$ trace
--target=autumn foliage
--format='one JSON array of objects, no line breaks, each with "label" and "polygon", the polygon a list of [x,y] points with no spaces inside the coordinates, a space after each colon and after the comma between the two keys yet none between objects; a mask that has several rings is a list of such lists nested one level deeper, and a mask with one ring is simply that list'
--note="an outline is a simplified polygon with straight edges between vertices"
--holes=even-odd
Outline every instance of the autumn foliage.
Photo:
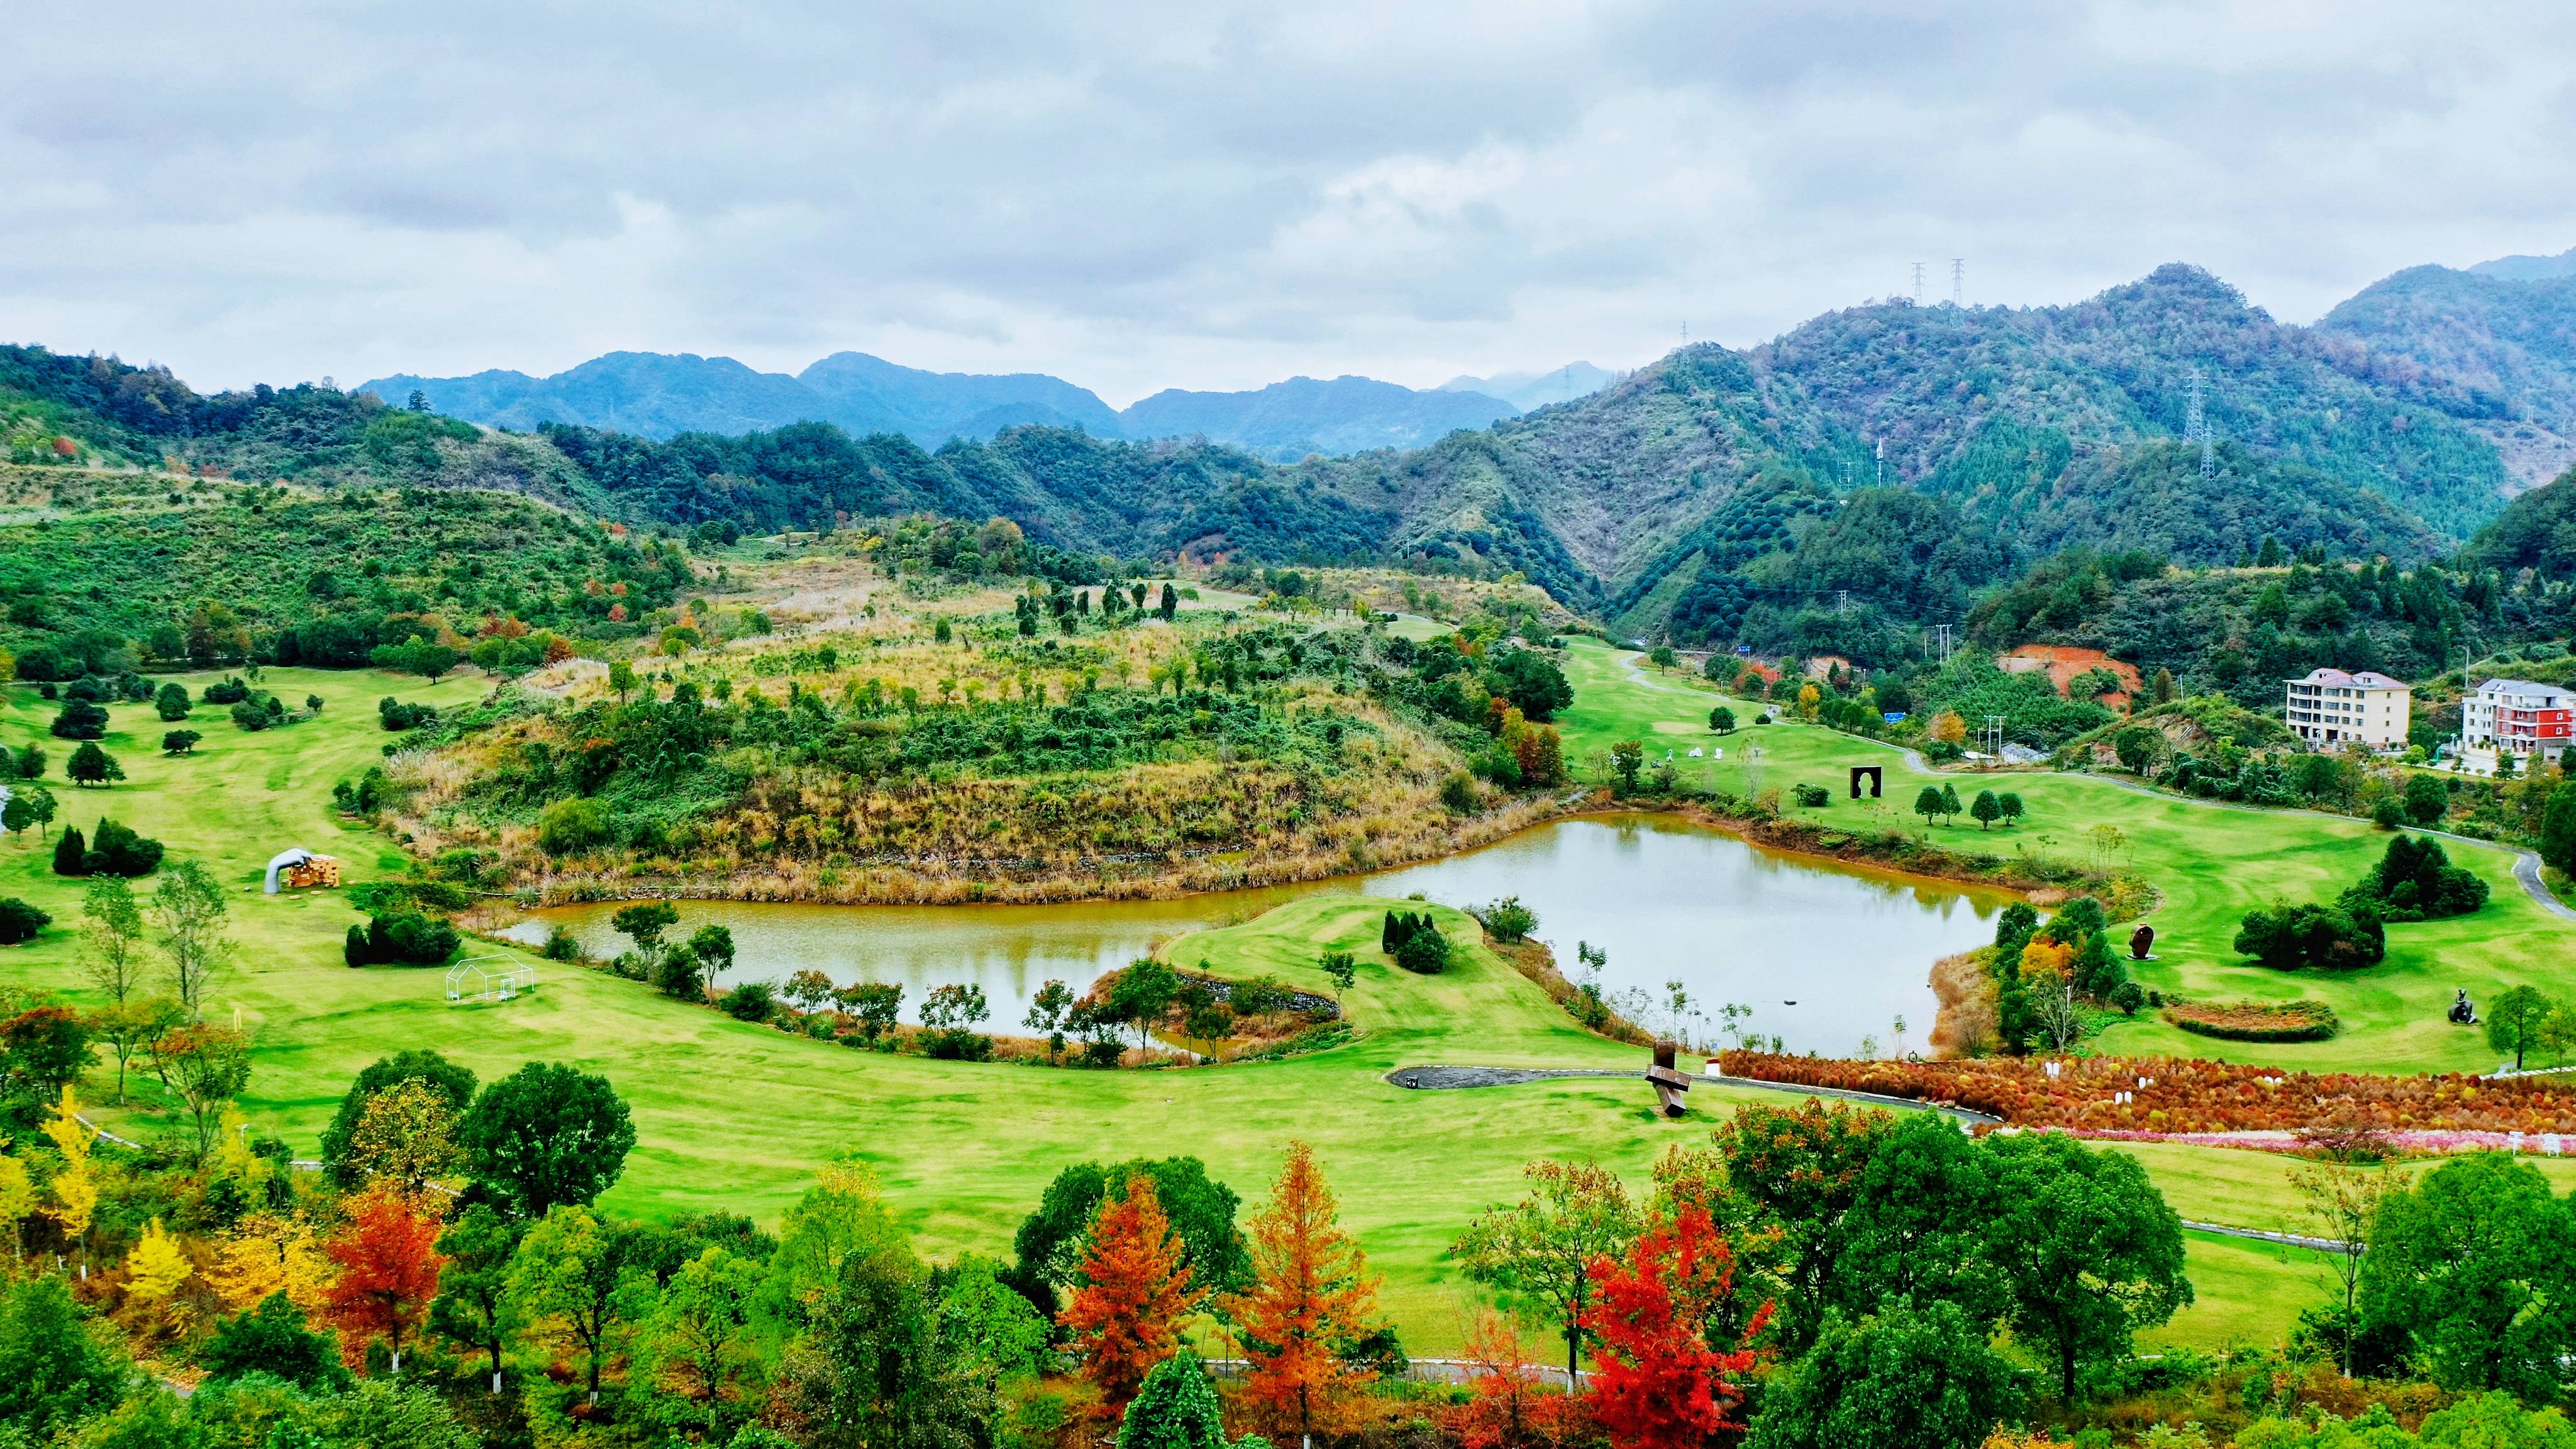
[{"label": "autumn foliage", "polygon": [[341,1272],[325,1295],[325,1312],[341,1336],[344,1357],[354,1364],[362,1360],[366,1343],[381,1336],[398,1357],[407,1336],[419,1328],[436,1293],[444,1258],[434,1250],[442,1228],[437,1219],[394,1193],[377,1191],[350,1200],[347,1226],[326,1244],[325,1251]]},{"label": "autumn foliage", "polygon": [[2462,1074],[2412,1076],[2298,1072],[2186,1058],[2065,1058],[2052,1079],[2041,1056],[1931,1062],[1849,1061],[1732,1051],[1721,1054],[1718,1069],[1729,1075],[1953,1104],[1996,1116],[2013,1125],[2088,1131],[2212,1132],[2297,1130],[2327,1117],[2379,1129],[2576,1133],[2576,1091],[2563,1076],[2493,1082]]},{"label": "autumn foliage", "polygon": [[1082,1375],[1101,1393],[1103,1411],[1114,1418],[1134,1397],[1147,1372],[1177,1349],[1179,1323],[1201,1303],[1206,1290],[1192,1285],[1181,1242],[1160,1205],[1150,1179],[1141,1174],[1129,1180],[1125,1197],[1105,1197],[1091,1228],[1089,1245],[1081,1265],[1082,1285],[1074,1291],[1058,1319],[1082,1344]]},{"label": "autumn foliage", "polygon": [[1511,1318],[1489,1310],[1479,1316],[1467,1334],[1462,1355],[1476,1370],[1465,1401],[1446,1409],[1441,1424],[1463,1449],[1526,1449],[1575,1437],[1581,1423],[1575,1400],[1545,1382],[1543,1367],[1532,1357]]},{"label": "autumn foliage", "polygon": [[1730,1415],[1744,1400],[1742,1381],[1766,1356],[1756,1344],[1771,1321],[1768,1303],[1752,1314],[1744,1334],[1722,1347],[1707,1340],[1707,1325],[1733,1318],[1734,1254],[1705,1211],[1686,1206],[1676,1217],[1658,1222],[1638,1239],[1625,1265],[1604,1257],[1591,1265],[1597,1296],[1585,1324],[1600,1342],[1584,1407],[1619,1449],[1703,1449],[1716,1435],[1745,1427]]},{"label": "autumn foliage", "polygon": [[1269,1203],[1251,1220],[1250,1251],[1258,1286],[1230,1303],[1249,1368],[1243,1397],[1302,1434],[1335,1420],[1335,1410],[1375,1375],[1344,1360],[1344,1346],[1367,1336],[1373,1327],[1376,1283],[1367,1275],[1364,1254],[1354,1239],[1337,1224],[1337,1203],[1306,1143],[1292,1141]]}]

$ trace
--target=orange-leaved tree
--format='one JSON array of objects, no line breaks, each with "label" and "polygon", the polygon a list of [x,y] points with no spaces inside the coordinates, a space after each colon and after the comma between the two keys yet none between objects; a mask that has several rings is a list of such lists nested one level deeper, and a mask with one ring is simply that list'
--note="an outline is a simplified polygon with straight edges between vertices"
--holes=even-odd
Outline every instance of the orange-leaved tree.
[{"label": "orange-leaved tree", "polygon": [[1585,1407],[1619,1449],[1701,1449],[1717,1434],[1745,1427],[1729,1415],[1745,1398],[1741,1381],[1765,1356],[1757,1344],[1772,1317],[1768,1302],[1751,1315],[1744,1333],[1722,1347],[1707,1340],[1709,1323],[1736,1321],[1733,1252],[1704,1210],[1687,1206],[1673,1218],[1658,1222],[1636,1241],[1626,1266],[1604,1256],[1591,1266],[1598,1296],[1585,1322],[1600,1342]]},{"label": "orange-leaved tree", "polygon": [[1150,1179],[1140,1173],[1129,1180],[1125,1196],[1106,1195],[1092,1225],[1089,1244],[1080,1267],[1082,1281],[1058,1319],[1081,1342],[1084,1358],[1081,1372],[1102,1394],[1102,1412],[1114,1419],[1134,1397],[1146,1373],[1178,1348],[1180,1321],[1200,1305],[1207,1290],[1193,1285],[1180,1240],[1161,1207]]},{"label": "orange-leaved tree", "polygon": [[326,1244],[325,1252],[340,1267],[340,1275],[327,1292],[324,1309],[341,1336],[344,1357],[353,1364],[362,1360],[366,1343],[374,1337],[386,1338],[397,1374],[405,1338],[420,1327],[435,1296],[444,1259],[434,1248],[442,1230],[438,1219],[392,1191],[376,1190],[350,1200],[346,1227]]},{"label": "orange-leaved tree", "polygon": [[1467,1333],[1462,1357],[1479,1372],[1468,1383],[1469,1398],[1444,1412],[1441,1423],[1464,1449],[1521,1449],[1562,1441],[1577,1427],[1571,1398],[1545,1383],[1543,1369],[1533,1358],[1511,1318],[1489,1309],[1481,1312]]},{"label": "orange-leaved tree", "polygon": [[1365,1256],[1356,1241],[1337,1224],[1337,1203],[1308,1145],[1292,1140],[1269,1202],[1251,1221],[1250,1254],[1257,1278],[1253,1291],[1230,1299],[1239,1340],[1249,1363],[1244,1396],[1304,1437],[1329,1419],[1349,1394],[1374,1378],[1374,1373],[1347,1361],[1347,1349],[1375,1331],[1376,1282],[1367,1274]]}]

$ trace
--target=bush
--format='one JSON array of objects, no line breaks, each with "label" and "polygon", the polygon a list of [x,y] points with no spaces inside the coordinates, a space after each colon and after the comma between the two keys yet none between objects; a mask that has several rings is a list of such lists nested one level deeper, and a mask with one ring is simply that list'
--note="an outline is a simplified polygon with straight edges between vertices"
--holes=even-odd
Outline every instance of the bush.
[{"label": "bush", "polygon": [[2381,829],[2394,830],[2401,829],[2407,822],[2404,808],[2398,799],[2393,797],[2381,799],[2373,809],[2371,817],[2374,825]]},{"label": "bush", "polygon": [[1792,787],[1795,803],[1801,807],[1812,808],[1824,807],[1830,804],[1831,792],[1824,786],[1807,783],[1798,783]]},{"label": "bush", "polygon": [[1456,814],[1474,814],[1480,808],[1481,800],[1473,777],[1467,771],[1452,772],[1443,782],[1439,794],[1442,804]]},{"label": "bush", "polygon": [[350,967],[377,964],[430,966],[445,964],[461,947],[461,938],[453,925],[445,920],[412,912],[395,912],[374,915],[366,927],[351,925],[344,946],[344,958]]},{"label": "bush", "polygon": [[54,737],[76,740],[97,740],[106,733],[109,723],[109,713],[103,705],[84,699],[67,699],[51,724],[50,731]]},{"label": "bush", "polygon": [[2285,905],[2247,913],[2234,943],[2235,950],[2275,969],[2353,969],[2378,963],[2385,956],[2385,934],[2378,916],[2366,907],[2351,910],[2319,904]]},{"label": "bush", "polygon": [[18,897],[0,898],[0,945],[15,945],[32,939],[52,920],[48,914]]},{"label": "bush", "polygon": [[261,693],[231,705],[230,716],[237,727],[249,732],[262,731],[282,722],[285,716],[284,706],[273,695]]},{"label": "bush", "polygon": [[539,844],[547,853],[555,855],[573,854],[596,847],[611,839],[612,829],[605,808],[594,800],[583,798],[559,800],[547,806],[540,816]]},{"label": "bush", "polygon": [[390,803],[392,794],[391,780],[381,766],[371,766],[354,780],[342,780],[335,783],[332,793],[334,808],[343,814],[362,815],[372,814]]},{"label": "bush", "polygon": [[1386,916],[1381,948],[1403,969],[1418,974],[1439,974],[1447,965],[1450,947],[1430,914],[1390,911]]},{"label": "bush", "polygon": [[161,842],[145,837],[118,822],[102,817],[90,839],[85,864],[88,875],[109,875],[130,878],[151,874],[162,861],[166,849]]},{"label": "bush", "polygon": [[192,754],[194,747],[203,738],[199,732],[184,729],[165,732],[161,743],[165,754],[176,756]]},{"label": "bush", "polygon": [[577,937],[559,925],[551,928],[540,954],[546,961],[571,962],[581,959],[581,950]]},{"label": "bush", "polygon": [[2390,841],[2382,859],[2367,878],[2345,892],[2340,903],[2347,909],[2368,906],[2387,922],[2409,922],[2442,919],[2473,913],[2486,903],[2490,889],[2486,881],[2467,869],[2450,865],[2441,843],[2430,838],[2400,835]]},{"label": "bush", "polygon": [[756,981],[739,985],[726,994],[719,1003],[722,1010],[739,1020],[750,1022],[764,1021],[774,1014],[776,1007],[773,991],[768,983]]},{"label": "bush", "polygon": [[186,718],[190,713],[192,706],[188,690],[174,681],[162,685],[154,697],[155,711],[164,722],[173,722]]},{"label": "bush", "polygon": [[979,1062],[990,1060],[996,1046],[992,1037],[963,1028],[931,1032],[926,1035],[925,1052],[934,1059]]},{"label": "bush", "polygon": [[2256,1042],[2296,1042],[2321,1041],[2333,1037],[2340,1027],[2336,1013],[2324,1003],[2304,1000],[2286,1003],[2243,1002],[2220,1005],[2173,1004],[2163,1011],[2165,1021],[2186,1032],[2220,1039]]},{"label": "bush", "polygon": [[1510,896],[1495,902],[1482,913],[1483,923],[1499,942],[1515,944],[1525,939],[1537,927],[1538,919],[1534,912],[1522,904],[1517,896]]},{"label": "bush", "polygon": [[407,704],[390,697],[383,697],[379,704],[380,725],[386,732],[401,732],[415,729],[434,722],[438,716],[437,708],[424,704]]}]

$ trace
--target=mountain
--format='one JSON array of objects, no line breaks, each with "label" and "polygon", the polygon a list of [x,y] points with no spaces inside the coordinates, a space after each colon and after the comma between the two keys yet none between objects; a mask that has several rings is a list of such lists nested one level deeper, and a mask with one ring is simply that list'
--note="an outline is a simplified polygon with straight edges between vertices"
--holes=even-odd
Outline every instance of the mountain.
[{"label": "mountain", "polygon": [[2385,278],[2333,309],[2317,325],[2317,332],[2357,343],[2383,369],[2410,369],[2447,379],[2487,403],[2495,416],[2479,425],[2521,485],[2536,485],[2576,464],[2576,250],[2556,259],[2506,258],[2463,271],[2437,266],[2414,267]]},{"label": "mountain", "polygon": [[1459,429],[1480,429],[1520,411],[1510,403],[1481,393],[1447,390],[1425,392],[1347,374],[1329,381],[1297,377],[1253,391],[1224,393],[1166,390],[1140,400],[1119,414],[1126,436],[1141,438],[1205,436],[1276,462],[1291,462],[1312,454],[1341,455],[1387,448],[1412,448]]},{"label": "mountain", "polygon": [[2513,255],[2476,264],[2467,270],[2472,273],[2504,280],[2533,281],[2576,276],[2576,247],[2552,257]]},{"label": "mountain", "polygon": [[663,440],[688,431],[732,435],[804,422],[830,422],[855,435],[896,432],[933,448],[955,436],[982,440],[1008,426],[1035,423],[1118,435],[1117,415],[1089,391],[1048,375],[936,373],[899,366],[862,353],[844,352],[822,359],[795,376],[758,372],[731,358],[620,351],[542,379],[504,370],[457,378],[428,378],[400,374],[363,384],[359,389],[400,405],[418,391],[432,410],[486,426],[528,431],[544,422],[607,429]]},{"label": "mountain", "polygon": [[1440,391],[1479,393],[1502,399],[1524,412],[1590,395],[1621,376],[1586,362],[1577,362],[1543,372],[1505,372],[1482,378],[1463,375],[1441,385]]}]

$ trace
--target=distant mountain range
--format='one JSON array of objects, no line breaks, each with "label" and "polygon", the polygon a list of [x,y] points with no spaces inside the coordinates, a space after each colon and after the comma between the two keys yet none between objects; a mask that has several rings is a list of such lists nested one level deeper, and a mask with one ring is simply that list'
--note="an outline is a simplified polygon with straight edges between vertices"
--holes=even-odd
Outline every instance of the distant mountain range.
[{"label": "distant mountain range", "polygon": [[487,426],[529,431],[544,423],[592,427],[662,440],[693,432],[733,435],[803,422],[829,422],[856,436],[897,433],[931,449],[957,438],[981,442],[1014,425],[1077,427],[1097,438],[1140,440],[1199,436],[1274,462],[1422,445],[1460,428],[1472,429],[1595,390],[1616,376],[1588,364],[1495,379],[1527,402],[1478,392],[1461,379],[1429,392],[1351,375],[1324,381],[1300,377],[1244,393],[1164,390],[1120,412],[1080,386],[1043,374],[990,375],[928,372],[856,352],[834,353],[794,375],[758,372],[731,358],[619,351],[543,379],[501,369],[448,379],[396,374],[359,387],[399,406],[417,394],[435,411]]},{"label": "distant mountain range", "polygon": [[1583,361],[1539,373],[1517,372],[1496,374],[1490,377],[1459,376],[1442,385],[1440,391],[1479,393],[1502,399],[1523,412],[1572,401],[1591,394],[1624,376]]}]

